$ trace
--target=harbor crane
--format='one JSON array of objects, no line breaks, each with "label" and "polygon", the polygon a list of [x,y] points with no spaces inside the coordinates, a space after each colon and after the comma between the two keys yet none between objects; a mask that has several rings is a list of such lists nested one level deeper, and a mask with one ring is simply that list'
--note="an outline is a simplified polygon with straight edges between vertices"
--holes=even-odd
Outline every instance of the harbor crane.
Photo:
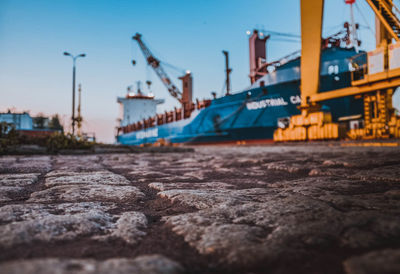
[{"label": "harbor crane", "polygon": [[[154,56],[150,50],[142,40],[142,35],[136,32],[136,35],[132,37],[138,44],[149,66],[151,66],[155,72],[167,89],[171,96],[178,100],[182,105],[185,109],[189,107],[192,102],[192,79],[190,71],[185,73],[187,74],[179,78],[183,83],[183,93],[174,85],[165,71],[161,65],[161,61]],[[133,60],[132,62],[134,66],[137,61]]]},{"label": "harbor crane", "polygon": [[[364,104],[364,124],[362,128],[349,129],[346,134],[348,139],[375,139],[400,138],[400,117],[396,115],[392,103],[392,97],[394,90],[400,86],[400,20],[399,15],[400,11],[394,4],[392,0],[365,0],[374,12],[376,19],[376,49],[365,54],[368,63],[359,66],[354,60],[354,70],[351,76],[351,86],[335,90],[319,92],[319,87],[321,60],[321,37],[323,16],[324,0],[301,0],[301,33],[302,37],[301,78],[301,103],[300,108],[301,114],[290,117],[290,128],[277,129],[274,134],[274,141],[295,141],[337,139],[343,136],[339,124],[333,122],[330,113],[321,111],[321,102],[348,96],[363,98]],[[345,0],[346,4],[353,5],[356,0]]]}]

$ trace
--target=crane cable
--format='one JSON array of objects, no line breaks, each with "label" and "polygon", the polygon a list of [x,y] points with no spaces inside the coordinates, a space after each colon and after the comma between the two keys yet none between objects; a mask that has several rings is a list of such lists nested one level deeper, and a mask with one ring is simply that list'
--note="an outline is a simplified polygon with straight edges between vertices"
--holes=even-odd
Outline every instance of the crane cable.
[{"label": "crane cable", "polygon": [[169,67],[174,70],[180,73],[185,74],[185,72],[186,70],[179,67],[173,65],[162,60],[165,58],[160,58],[160,56],[162,56],[160,52],[159,52],[153,48],[151,48],[151,47],[143,37],[141,37],[142,41],[146,44],[147,48],[153,53],[153,56],[157,56],[157,60],[163,65]]},{"label": "crane cable", "polygon": [[368,28],[374,37],[375,35],[375,34],[368,22],[365,17],[360,8],[358,4],[358,2],[356,2],[355,5],[357,10],[360,14],[363,19],[365,24],[366,24],[367,28],[367,30]]},{"label": "crane cable", "polygon": [[267,30],[263,29],[264,30],[260,30],[260,33],[265,34],[269,34],[273,35],[282,36],[293,38],[301,38],[301,35],[289,33],[278,32],[276,31]]},{"label": "crane cable", "polygon": [[271,41],[274,42],[288,42],[297,43],[301,43],[301,40],[296,40],[281,38],[272,38]]},{"label": "crane cable", "polygon": [[164,61],[160,61],[160,63],[166,66],[171,68],[180,73],[184,74],[187,72],[183,69],[168,63]]},{"label": "crane cable", "polygon": [[[157,57],[157,59],[161,65],[168,67],[184,75],[187,72],[183,69],[178,67],[161,60],[159,57]],[[146,59],[146,66],[145,64],[146,69],[146,83],[149,79],[151,83],[152,81],[152,73],[150,73],[150,67]],[[149,45],[142,37],[141,40],[145,43],[147,48],[153,53],[155,52],[157,56],[160,56],[160,53],[155,50],[152,47],[151,49]],[[132,52],[135,51],[135,56],[137,47],[135,47],[133,42],[133,40],[131,44],[132,48]]]},{"label": "crane cable", "polygon": [[226,80],[224,80],[224,83],[221,90],[220,97],[224,96],[225,91],[226,87]]}]

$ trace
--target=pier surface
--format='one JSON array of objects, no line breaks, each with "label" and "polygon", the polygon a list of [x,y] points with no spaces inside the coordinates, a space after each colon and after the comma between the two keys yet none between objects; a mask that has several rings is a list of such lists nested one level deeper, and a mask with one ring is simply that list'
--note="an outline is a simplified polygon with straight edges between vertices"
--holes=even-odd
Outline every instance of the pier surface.
[{"label": "pier surface", "polygon": [[310,145],[285,146],[196,147],[194,152],[170,153],[140,153],[44,156],[0,156],[0,273],[7,273],[355,273],[400,273],[400,147],[350,147]]}]

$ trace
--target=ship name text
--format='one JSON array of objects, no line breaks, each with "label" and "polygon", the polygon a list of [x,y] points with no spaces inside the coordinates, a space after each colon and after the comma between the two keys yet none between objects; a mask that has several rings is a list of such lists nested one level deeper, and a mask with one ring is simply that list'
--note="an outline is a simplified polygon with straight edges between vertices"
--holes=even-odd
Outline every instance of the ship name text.
[{"label": "ship name text", "polygon": [[149,138],[153,137],[157,137],[158,135],[158,128],[153,128],[155,129],[150,129],[146,131],[141,131],[136,134],[136,138],[139,139]]},{"label": "ship name text", "polygon": [[[275,98],[265,99],[258,101],[257,101],[246,103],[246,106],[248,110],[253,110],[262,109],[267,107],[280,106],[284,106],[288,105],[288,102],[282,97],[278,97],[280,98]],[[301,100],[300,96],[296,95],[297,96],[290,96],[290,103],[293,104],[298,104],[302,101]]]}]

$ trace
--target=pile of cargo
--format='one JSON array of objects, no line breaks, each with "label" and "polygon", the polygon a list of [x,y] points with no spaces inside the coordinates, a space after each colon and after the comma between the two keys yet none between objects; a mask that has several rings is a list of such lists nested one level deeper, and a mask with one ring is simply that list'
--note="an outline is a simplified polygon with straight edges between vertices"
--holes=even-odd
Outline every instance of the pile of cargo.
[{"label": "pile of cargo", "polygon": [[367,139],[381,139],[396,138],[400,138],[400,119],[394,114],[390,119],[387,125],[383,123],[373,123],[367,124],[365,128],[350,129],[347,133],[347,137],[352,140]]},{"label": "pile of cargo", "polygon": [[336,123],[332,123],[332,118],[331,113],[327,112],[316,112],[305,115],[296,115],[291,117],[289,125],[287,128],[278,128],[274,133],[274,141],[298,141],[315,140],[334,139],[338,139],[340,135],[339,132],[339,125]]}]

